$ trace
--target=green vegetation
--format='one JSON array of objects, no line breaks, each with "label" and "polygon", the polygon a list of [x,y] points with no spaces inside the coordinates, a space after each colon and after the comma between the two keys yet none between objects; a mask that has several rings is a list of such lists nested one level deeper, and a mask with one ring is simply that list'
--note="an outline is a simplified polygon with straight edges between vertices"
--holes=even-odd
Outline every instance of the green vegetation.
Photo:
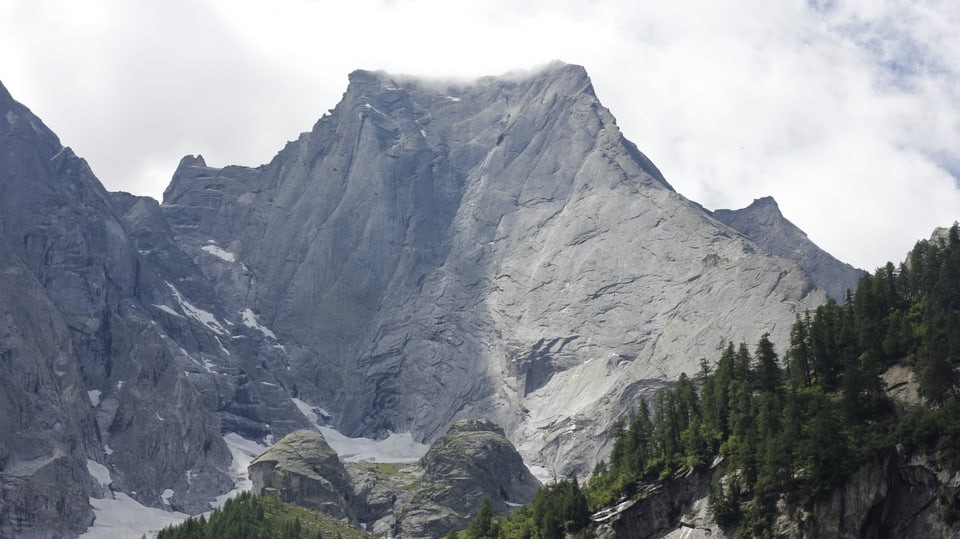
[{"label": "green vegetation", "polygon": [[[532,538],[562,536],[562,531],[575,532],[586,525],[587,507],[569,500],[584,498],[592,511],[624,498],[644,496],[644,484],[718,462],[709,497],[711,509],[720,525],[737,530],[739,536],[770,537],[779,501],[796,508],[810,503],[843,483],[863,463],[902,444],[909,449],[938,452],[940,460],[954,470],[960,470],[960,230],[956,224],[943,239],[918,242],[907,262],[897,267],[890,263],[860,281],[855,294],[849,294],[843,305],[831,301],[794,321],[789,348],[782,360],[765,334],[752,352],[745,343],[727,346],[714,366],[704,360],[695,379],[683,374],[674,387],[659,392],[651,403],[642,402],[630,421],[613,426],[614,445],[608,462],[599,462],[582,492],[574,480],[543,487],[534,504],[483,528],[485,533],[468,537]],[[927,405],[901,414],[887,395],[881,375],[894,364],[907,362],[916,374],[919,393]]]},{"label": "green vegetation", "polygon": [[[860,465],[901,445],[907,449],[934,452],[951,470],[960,470],[960,230],[956,224],[943,239],[919,242],[904,265],[889,264],[863,279],[842,305],[832,301],[795,319],[787,352],[781,358],[765,334],[752,350],[745,344],[728,344],[714,365],[704,359],[694,379],[682,374],[674,387],[660,391],[650,403],[642,402],[630,419],[613,426],[614,445],[608,462],[599,462],[584,489],[574,477],[540,488],[532,504],[502,518],[495,517],[486,499],[468,529],[447,536],[469,539],[549,539],[585,535],[591,512],[624,498],[645,496],[647,484],[684,472],[716,466],[708,500],[718,523],[744,537],[771,537],[778,504],[805,507],[843,483]],[[362,532],[272,498],[259,499],[246,493],[212,514],[208,522],[201,517],[161,532],[160,539],[240,537],[263,538],[364,537]],[[898,362],[910,364],[925,406],[900,411],[888,396],[881,375]],[[377,467],[378,474],[397,475],[402,469],[394,466]],[[954,511],[943,518],[960,518]]]},{"label": "green vegetation", "polygon": [[203,516],[190,518],[181,524],[166,528],[158,534],[157,539],[356,539],[371,537],[365,533],[331,517],[280,501],[276,496],[257,497],[246,491],[227,501],[221,509],[214,510],[208,520]]},{"label": "green vegetation", "polygon": [[464,533],[460,534],[453,532],[447,538],[478,539],[515,538],[528,539],[560,539],[569,534],[576,534],[588,526],[590,514],[586,498],[576,479],[563,480],[541,488],[530,505],[519,509],[507,517],[498,519],[494,518],[487,500],[483,500],[476,517]]}]

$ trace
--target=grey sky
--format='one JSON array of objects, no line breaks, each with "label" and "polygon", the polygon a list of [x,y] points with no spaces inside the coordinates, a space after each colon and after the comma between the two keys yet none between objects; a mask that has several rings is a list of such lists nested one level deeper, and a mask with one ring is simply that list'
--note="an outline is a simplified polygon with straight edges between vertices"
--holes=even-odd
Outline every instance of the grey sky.
[{"label": "grey sky", "polygon": [[774,195],[787,217],[807,232],[814,241],[843,260],[868,269],[901,258],[917,239],[960,218],[960,37],[960,8],[954,0],[813,0],[641,1],[393,0],[317,1],[188,0],[0,0],[0,78],[13,95],[36,113],[89,163],[108,189],[160,197],[180,157],[201,152],[211,166],[262,164],[339,101],[351,70],[361,68],[424,76],[467,78],[535,67],[554,59],[585,65],[601,100],[611,109],[624,133],[655,162],[678,191],[709,208],[743,207],[759,196]]}]

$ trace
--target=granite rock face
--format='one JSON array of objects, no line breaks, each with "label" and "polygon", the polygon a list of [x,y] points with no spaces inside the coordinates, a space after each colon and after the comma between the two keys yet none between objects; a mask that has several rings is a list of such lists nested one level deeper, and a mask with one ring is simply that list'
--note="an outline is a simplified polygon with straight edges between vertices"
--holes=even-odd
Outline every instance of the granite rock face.
[{"label": "granite rock face", "polygon": [[[260,333],[242,324],[239,312],[232,328],[202,270],[176,244],[157,202],[121,193],[107,193],[86,164],[31,113],[0,87],[0,272],[0,530],[2,536],[31,537],[74,536],[88,528],[94,517],[89,500],[124,492],[142,504],[194,513],[208,510],[214,497],[234,487],[226,472],[232,458],[222,438],[224,432],[272,434],[281,434],[308,424],[268,370],[259,368],[262,360],[283,354],[266,344],[245,342]],[[104,484],[90,472],[91,466],[110,477]]]},{"label": "granite rock face", "polygon": [[[71,536],[84,530],[94,518],[87,498],[104,494],[88,472],[88,462],[105,466],[116,488],[137,493],[135,497],[149,504],[159,504],[162,490],[178,487],[177,503],[187,509],[216,494],[228,481],[223,471],[230,461],[214,414],[198,405],[202,398],[177,363],[182,349],[169,339],[151,311],[153,304],[170,302],[170,293],[157,275],[146,268],[112,201],[84,161],[67,148],[34,115],[0,88],[0,289],[0,484],[0,534],[21,537],[58,535]],[[187,484],[186,470],[205,480]]]},{"label": "granite rock face", "polygon": [[[622,135],[581,67],[556,63],[538,72],[453,85],[356,70],[340,104],[264,166],[212,168],[199,155],[183,158],[161,203],[121,193],[107,193],[83,161],[0,86],[0,446],[0,534],[23,536],[76,535],[94,518],[87,499],[122,491],[146,505],[197,513],[234,485],[226,473],[232,459],[222,435],[232,433],[265,443],[312,424],[294,398],[325,410],[321,420],[349,435],[382,436],[389,432],[411,432],[421,441],[434,441],[458,418],[494,420],[527,461],[559,475],[585,472],[604,454],[608,428],[618,416],[683,371],[694,372],[701,358],[715,358],[726,340],[754,342],[766,332],[782,349],[795,313],[827,300],[801,265],[764,247],[764,232],[739,232],[674,191],[653,164]],[[111,474],[107,487],[89,470]]]},{"label": "granite rock face", "polygon": [[[774,533],[778,537],[812,537],[865,538],[893,537],[907,539],[924,539],[934,537],[957,537],[960,532],[960,523],[954,516],[960,508],[960,475],[928,455],[892,452],[860,466],[844,484],[811,503],[809,507],[789,507],[783,503],[778,504]],[[731,538],[738,536],[735,529],[723,529],[715,521],[709,507],[708,494],[712,471],[699,471],[650,485],[640,500],[630,500],[593,515],[597,537],[627,539],[658,537],[682,539]]]},{"label": "granite rock face", "polygon": [[934,458],[923,455],[895,454],[863,465],[844,485],[816,504],[801,527],[804,536],[863,537],[897,537],[901,538],[956,537],[960,534],[960,524],[955,517],[960,506],[960,474],[953,472]]},{"label": "granite rock face", "polygon": [[808,238],[806,234],[783,216],[776,201],[771,197],[765,197],[754,200],[748,207],[738,210],[721,209],[713,212],[715,218],[740,232],[759,245],[767,252],[796,261],[810,277],[817,286],[838,302],[843,302],[848,291],[855,291],[860,278],[866,275],[864,271],[842,262],[821,249]]},{"label": "granite rock face", "polygon": [[215,285],[229,312],[249,307],[283,342],[295,384],[287,389],[330,412],[333,424],[347,434],[378,437],[390,431],[410,431],[425,442],[436,438],[458,417],[484,417],[498,422],[528,461],[562,473],[586,472],[603,449],[611,420],[669,379],[696,370],[701,357],[714,358],[725,340],[755,342],[766,332],[783,348],[795,313],[827,299],[795,261],[771,254],[673,190],[656,168],[619,131],[612,115],[599,103],[586,72],[579,66],[557,64],[525,76],[481,79],[468,85],[448,85],[356,70],[340,104],[263,167],[209,168],[200,157],[185,157],[164,196],[162,208],[179,246],[192,253],[212,243],[234,254],[236,271],[212,256],[196,259],[208,274],[229,273]]}]

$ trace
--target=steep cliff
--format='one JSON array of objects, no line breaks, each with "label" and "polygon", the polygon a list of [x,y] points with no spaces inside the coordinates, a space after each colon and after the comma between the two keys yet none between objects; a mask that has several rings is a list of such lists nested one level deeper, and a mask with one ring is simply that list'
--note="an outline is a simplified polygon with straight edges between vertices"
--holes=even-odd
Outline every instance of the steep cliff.
[{"label": "steep cliff", "polygon": [[[826,300],[796,263],[770,254],[674,191],[651,163],[620,132],[611,114],[599,103],[584,69],[557,63],[537,73],[451,85],[356,70],[340,104],[263,167],[208,168],[200,157],[185,157],[164,196],[163,210],[179,243],[188,253],[216,244],[237,257],[230,264],[247,269],[244,279],[218,279],[216,287],[229,312],[249,307],[283,342],[295,384],[287,389],[332,413],[332,422],[346,433],[374,436],[409,430],[422,440],[433,440],[457,417],[485,417],[500,423],[528,460],[559,472],[585,471],[602,450],[605,431],[623,408],[682,371],[694,371],[701,357],[712,356],[725,339],[754,341],[765,332],[784,343],[795,312]],[[202,256],[196,260],[212,275],[223,271],[224,261]]]},{"label": "steep cliff", "polygon": [[[183,351],[156,322],[156,305],[176,305],[170,289],[143,261],[110,197],[87,166],[29,111],[0,89],[0,277],[0,328],[0,483],[0,534],[24,537],[57,535],[70,536],[85,529],[94,517],[87,497],[107,495],[88,471],[93,464],[112,474],[112,485],[152,504],[159,504],[162,490],[177,488],[176,502],[184,508],[200,509],[227,484],[224,471],[229,459],[215,415],[200,405],[202,398],[179,363]],[[185,480],[190,469],[198,481]]]},{"label": "steep cliff", "polygon": [[227,474],[232,458],[223,436],[230,433],[264,443],[314,423],[301,412],[302,401],[325,410],[321,420],[351,436],[411,432],[420,441],[436,440],[458,418],[493,419],[528,462],[559,475],[586,471],[603,452],[610,424],[639,399],[715,353],[725,340],[754,342],[763,333],[784,344],[795,313],[827,299],[795,261],[765,251],[761,233],[741,234],[673,190],[653,164],[621,135],[610,112],[601,105],[583,68],[558,63],[536,72],[452,85],[356,70],[340,104],[264,166],[213,168],[194,156],[183,158],[161,203],[122,193],[107,193],[85,163],[0,86],[0,483],[0,531],[21,536],[76,535],[94,518],[88,499],[123,492],[144,505],[197,513],[234,485]]},{"label": "steep cliff", "polygon": [[[782,503],[777,505],[775,534],[784,537],[889,538],[916,539],[960,536],[960,473],[952,473],[935,458],[927,455],[893,452],[860,466],[843,485],[811,503],[809,507],[790,507]],[[687,539],[737,537],[735,530],[721,528],[714,519],[707,500],[711,474],[698,472],[650,485],[642,499],[628,501],[595,515],[592,535],[601,538],[636,539],[664,537]]]},{"label": "steep cliff", "polygon": [[816,285],[838,302],[843,302],[848,291],[855,291],[860,278],[866,275],[864,271],[842,262],[821,249],[808,238],[806,234],[783,216],[776,201],[771,197],[765,197],[754,200],[748,207],[738,210],[719,209],[712,213],[715,218],[740,232],[762,247],[767,252],[796,261],[808,274]]}]

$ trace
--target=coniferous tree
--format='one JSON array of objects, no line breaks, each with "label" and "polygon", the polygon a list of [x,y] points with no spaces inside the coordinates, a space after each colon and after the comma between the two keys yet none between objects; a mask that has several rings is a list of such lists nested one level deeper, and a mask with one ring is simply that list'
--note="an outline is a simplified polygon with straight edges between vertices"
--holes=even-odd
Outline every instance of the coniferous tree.
[{"label": "coniferous tree", "polygon": [[802,320],[799,313],[791,330],[790,345],[787,355],[789,380],[792,387],[799,388],[808,388],[813,384],[814,376],[811,347],[809,332],[811,321],[809,312],[807,312]]},{"label": "coniferous tree", "polygon": [[476,516],[469,526],[466,531],[466,537],[469,539],[483,539],[489,536],[489,534],[493,520],[493,513],[488,499],[484,497],[479,507]]},{"label": "coniferous tree", "polygon": [[779,391],[781,387],[781,373],[776,352],[772,343],[769,339],[769,334],[765,333],[761,338],[757,346],[756,358],[757,364],[755,375],[756,379],[756,387],[762,393],[775,393]]}]

